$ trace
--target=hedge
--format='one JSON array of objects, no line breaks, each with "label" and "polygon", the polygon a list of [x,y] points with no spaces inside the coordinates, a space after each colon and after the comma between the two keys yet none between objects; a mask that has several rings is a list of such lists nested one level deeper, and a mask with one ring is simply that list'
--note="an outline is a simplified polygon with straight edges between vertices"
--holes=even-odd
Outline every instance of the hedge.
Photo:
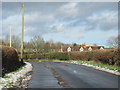
[{"label": "hedge", "polygon": [[24,65],[24,63],[19,61],[18,53],[17,52],[14,48],[6,46],[0,46],[0,51],[2,51],[2,76],[6,73],[8,73],[15,70],[23,65]]},{"label": "hedge", "polygon": [[76,52],[78,51],[66,53],[57,52],[59,53],[47,53],[33,54],[26,54],[24,55],[24,59],[52,59],[67,60],[78,60],[89,61],[94,60],[96,62],[102,63],[104,64],[115,65],[119,66],[120,64],[120,59],[119,54],[120,56],[120,50],[116,49],[117,50],[108,50],[94,51]]},{"label": "hedge", "polygon": [[92,61],[93,60],[100,63],[112,65],[116,65],[119,66],[120,64],[120,59],[119,54],[120,56],[120,50],[116,49],[117,50],[109,50],[97,51],[93,51],[79,52],[71,52],[70,54],[70,58],[68,59],[75,60],[79,60]]},{"label": "hedge", "polygon": [[27,59],[25,60],[30,59],[54,59],[65,60],[69,60],[68,53],[42,53],[38,54],[24,54],[24,59]]}]

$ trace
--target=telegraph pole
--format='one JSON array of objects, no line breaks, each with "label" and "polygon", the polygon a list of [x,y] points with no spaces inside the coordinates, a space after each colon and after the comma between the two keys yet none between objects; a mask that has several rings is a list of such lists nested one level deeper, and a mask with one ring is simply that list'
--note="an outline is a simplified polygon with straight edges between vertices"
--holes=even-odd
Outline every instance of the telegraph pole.
[{"label": "telegraph pole", "polygon": [[22,2],[22,33],[21,46],[21,61],[23,61],[23,57],[24,49],[24,2]]},{"label": "telegraph pole", "polygon": [[12,24],[9,24],[10,30],[10,46],[11,48],[11,43],[12,41],[11,40],[11,35],[12,37],[11,32],[11,30]]}]

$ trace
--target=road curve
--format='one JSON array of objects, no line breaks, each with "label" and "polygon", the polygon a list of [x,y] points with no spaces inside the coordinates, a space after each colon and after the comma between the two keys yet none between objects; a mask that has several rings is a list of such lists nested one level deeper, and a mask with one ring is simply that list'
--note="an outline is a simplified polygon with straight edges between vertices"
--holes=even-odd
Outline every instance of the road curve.
[{"label": "road curve", "polygon": [[28,88],[118,88],[118,76],[105,72],[91,68],[81,65],[72,64],[59,62],[37,62],[33,61],[35,62],[29,62],[33,65],[33,69],[32,78],[29,82],[28,84]]}]

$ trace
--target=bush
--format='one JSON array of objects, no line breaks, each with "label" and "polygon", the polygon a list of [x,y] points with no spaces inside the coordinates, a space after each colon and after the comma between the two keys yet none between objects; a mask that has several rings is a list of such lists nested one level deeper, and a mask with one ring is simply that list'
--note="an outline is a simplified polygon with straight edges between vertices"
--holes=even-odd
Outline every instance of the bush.
[{"label": "bush", "polygon": [[56,58],[56,59],[63,60],[69,60],[69,58],[68,53],[57,53]]},{"label": "bush", "polygon": [[21,66],[22,64],[23,66],[23,63],[19,61],[18,53],[17,52],[14,48],[6,46],[0,46],[0,50],[2,51],[2,75],[4,75],[4,74],[15,70]]},{"label": "bush", "polygon": [[[25,54],[24,56],[24,60],[25,58],[26,60],[29,59],[54,59],[65,60],[69,60],[69,58],[68,53],[41,53],[39,54],[32,54],[28,55],[30,54]],[[27,57],[28,58],[26,58],[26,57]]]},{"label": "bush", "polygon": [[120,55],[119,57],[120,53],[120,47],[118,50],[117,48],[114,52],[114,58],[113,56],[114,63],[115,65],[120,66]]},{"label": "bush", "polygon": [[114,51],[95,51],[94,54],[94,59],[99,62],[104,64],[108,64],[113,65],[114,64],[113,60],[114,61],[113,59],[114,55]]},{"label": "bush", "polygon": [[83,60],[90,61],[93,57],[93,52],[71,52],[70,55],[70,59],[73,60]]},{"label": "bush", "polygon": [[102,51],[93,51],[79,52],[70,52],[70,59],[73,60],[84,60],[88,61],[93,60],[100,63],[112,65],[118,65],[119,67],[120,63],[120,59],[119,54],[120,56],[120,50],[106,50]]}]

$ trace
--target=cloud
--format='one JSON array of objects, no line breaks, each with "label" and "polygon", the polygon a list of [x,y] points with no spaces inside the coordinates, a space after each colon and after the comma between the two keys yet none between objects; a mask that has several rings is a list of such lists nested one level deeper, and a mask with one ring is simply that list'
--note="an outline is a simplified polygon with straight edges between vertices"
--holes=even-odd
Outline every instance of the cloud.
[{"label": "cloud", "polygon": [[54,20],[54,16],[50,14],[51,15],[45,15],[40,12],[35,12],[33,13],[25,14],[25,22],[28,23],[38,23],[42,22],[42,23],[46,22],[50,22]]},{"label": "cloud", "polygon": [[[93,32],[93,30],[97,30],[106,31],[109,33],[109,31],[113,30],[117,30],[117,12],[118,14],[117,7],[117,3],[104,3],[106,2],[102,3],[94,2],[95,3],[82,2],[68,3],[62,2],[58,3],[54,2],[42,2],[32,3],[26,2],[25,5],[25,37],[29,38],[29,39],[35,35],[40,35],[44,36],[49,35],[48,37],[52,37],[54,39],[58,40],[61,38],[69,40],[68,39],[74,40],[82,38],[86,36],[87,37],[85,34],[89,29],[89,32]],[[14,30],[13,34],[15,34],[21,36],[21,12],[19,17],[18,19],[18,15],[20,10],[20,3],[3,3],[2,7],[3,13],[3,18],[2,16],[3,22],[3,35],[4,35],[8,34],[9,30],[9,26],[8,26],[7,22],[11,22],[15,25],[13,25]],[[55,38],[58,35],[60,37],[59,39]]]},{"label": "cloud", "polygon": [[21,18],[19,17],[18,19],[18,15],[14,15],[12,16],[6,17],[6,19],[2,19],[2,36],[4,37],[9,34],[10,30],[10,25],[11,23],[12,34],[16,35],[20,35],[21,33],[21,28],[22,30],[21,25]]},{"label": "cloud", "polygon": [[56,24],[56,23],[49,26],[49,30],[56,32],[60,32],[64,30],[65,28],[64,24],[62,23],[58,23]]},{"label": "cloud", "polygon": [[[118,22],[118,12],[112,11],[107,11],[105,12],[94,14],[93,15],[88,17],[86,21],[86,25],[93,27],[91,28],[94,29],[99,28],[99,29],[104,31],[109,30],[117,30]],[[90,28],[89,30],[91,30]]]},{"label": "cloud", "polygon": [[60,31],[64,29],[64,28],[63,24],[57,24],[59,25],[55,26],[57,28],[54,28],[58,31]]},{"label": "cloud", "polygon": [[71,43],[79,41],[83,39],[85,35],[85,33],[83,32],[81,32],[76,28],[76,30],[74,30],[75,28],[67,28],[67,31],[66,29],[62,31],[61,31],[58,33],[55,32],[51,33],[44,34],[43,36],[45,39],[47,41],[51,39],[55,41],[56,42],[61,41],[59,42],[67,43]]},{"label": "cloud", "polygon": [[79,3],[68,3],[64,5],[59,8],[60,14],[61,12],[64,16],[65,14],[65,18],[75,18],[78,14],[79,12],[78,11],[77,4]]}]

